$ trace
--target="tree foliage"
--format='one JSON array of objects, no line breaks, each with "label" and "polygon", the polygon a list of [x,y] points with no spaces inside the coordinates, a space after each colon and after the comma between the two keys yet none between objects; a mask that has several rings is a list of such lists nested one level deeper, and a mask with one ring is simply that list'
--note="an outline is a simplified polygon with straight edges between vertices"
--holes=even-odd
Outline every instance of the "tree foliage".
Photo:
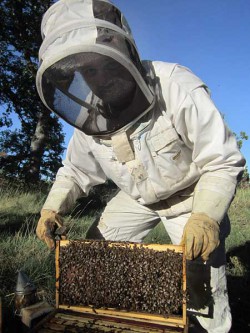
[{"label": "tree foliage", "polygon": [[[243,131],[242,131],[238,134],[234,133],[235,136],[237,141],[238,148],[241,149],[243,145],[243,142],[247,140],[248,140],[248,135]],[[248,167],[246,166],[243,174],[242,181],[245,182],[249,182],[249,174]]]},{"label": "tree foliage", "polygon": [[236,137],[238,148],[241,149],[243,145],[243,141],[246,140],[248,140],[248,135],[243,131],[242,130],[238,136],[236,133]]},{"label": "tree foliage", "polygon": [[[54,2],[51,0],[34,1],[32,0],[2,0],[0,4],[0,20],[1,24],[0,35],[0,107],[1,113],[0,126],[3,129],[0,135],[0,151],[6,152],[7,156],[1,158],[1,172],[4,176],[21,179],[34,182],[38,181],[41,177],[52,178],[57,170],[61,163],[61,156],[64,149],[63,144],[64,136],[62,133],[62,125],[59,123],[58,118],[50,113],[41,102],[36,90],[35,82],[35,78],[38,65],[38,51],[42,41],[41,38],[40,28],[42,16],[47,9]],[[21,127],[13,127],[13,118],[17,119]]]}]

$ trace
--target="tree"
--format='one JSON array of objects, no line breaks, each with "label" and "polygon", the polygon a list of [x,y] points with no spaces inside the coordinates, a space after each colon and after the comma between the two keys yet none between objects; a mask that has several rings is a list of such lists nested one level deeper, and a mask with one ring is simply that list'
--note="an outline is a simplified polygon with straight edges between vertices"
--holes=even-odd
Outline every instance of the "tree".
[{"label": "tree", "polygon": [[[236,137],[238,148],[241,149],[243,145],[243,141],[246,140],[248,140],[248,135],[243,131],[241,131],[239,135],[238,135],[234,133]],[[242,181],[240,182],[245,182],[249,183],[249,174],[248,167],[246,166],[242,177]]]},{"label": "tree", "polygon": [[[0,102],[1,114],[0,127],[5,127],[0,136],[0,151],[4,152],[8,155],[1,158],[1,172],[4,176],[22,179],[28,182],[37,182],[41,177],[52,178],[57,170],[61,163],[61,156],[64,149],[63,144],[64,136],[62,133],[62,126],[57,117],[52,114],[41,102],[36,90],[35,81],[35,77],[38,66],[38,50],[42,42],[41,37],[40,28],[42,16],[47,9],[54,2],[51,0],[42,0],[37,1],[29,0],[2,0],[0,7],[0,20],[1,24],[0,35],[0,46],[1,50],[0,59]],[[20,128],[13,128],[13,123],[11,119],[15,114],[18,118],[20,123]]]},{"label": "tree", "polygon": [[243,141],[246,140],[248,140],[248,135],[243,131],[241,131],[239,135],[235,134],[237,142],[238,148],[241,149],[243,145]]}]

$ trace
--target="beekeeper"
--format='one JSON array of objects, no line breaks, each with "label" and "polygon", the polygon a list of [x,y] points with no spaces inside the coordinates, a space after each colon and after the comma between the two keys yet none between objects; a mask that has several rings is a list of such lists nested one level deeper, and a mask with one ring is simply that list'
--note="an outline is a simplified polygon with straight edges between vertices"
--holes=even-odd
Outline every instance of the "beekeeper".
[{"label": "beekeeper", "polygon": [[88,194],[92,187],[110,179],[121,189],[108,203],[97,225],[92,227],[90,237],[97,234],[107,240],[142,242],[145,237],[161,220],[173,244],[185,244],[188,262],[188,278],[190,285],[190,307],[205,332],[229,332],[231,325],[231,317],[226,286],[224,241],[229,229],[226,213],[234,196],[236,185],[243,171],[245,162],[237,147],[235,138],[225,125],[219,112],[210,98],[207,86],[188,69],[177,64],[157,61],[141,61],[129,27],[122,12],[107,0],[59,0],[45,14],[42,21],[43,42],[40,49],[40,65],[37,75],[37,88],[42,101],[48,108],[73,126],[75,130],[68,146],[66,158],[58,172],[55,182],[42,209],[36,235],[53,250],[55,229],[62,226],[62,216],[71,210],[78,197]]}]

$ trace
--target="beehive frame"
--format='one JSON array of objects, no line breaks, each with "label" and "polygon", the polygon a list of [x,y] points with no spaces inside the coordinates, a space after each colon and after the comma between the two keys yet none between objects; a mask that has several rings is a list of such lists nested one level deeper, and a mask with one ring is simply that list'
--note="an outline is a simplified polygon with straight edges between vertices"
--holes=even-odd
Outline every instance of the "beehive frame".
[{"label": "beehive frame", "polygon": [[[69,310],[75,312],[94,315],[104,316],[123,319],[132,320],[137,322],[168,326],[172,327],[176,327],[185,329],[187,324],[186,309],[186,299],[185,295],[186,289],[186,261],[184,247],[177,245],[172,245],[148,244],[144,244],[126,243],[126,246],[130,246],[132,247],[136,246],[151,249],[155,251],[163,251],[172,250],[178,253],[182,253],[183,257],[183,279],[182,284],[183,294],[182,315],[171,315],[167,317],[161,316],[163,315],[141,313],[122,310],[118,310],[110,308],[106,309],[102,308],[94,309],[90,306],[71,306],[63,304],[60,304],[60,264],[59,260],[60,256],[60,249],[65,246],[69,245],[70,241],[68,240],[57,241],[56,248],[56,253],[55,257],[56,263],[56,309]],[[114,246],[116,243],[110,243],[109,246]]]}]

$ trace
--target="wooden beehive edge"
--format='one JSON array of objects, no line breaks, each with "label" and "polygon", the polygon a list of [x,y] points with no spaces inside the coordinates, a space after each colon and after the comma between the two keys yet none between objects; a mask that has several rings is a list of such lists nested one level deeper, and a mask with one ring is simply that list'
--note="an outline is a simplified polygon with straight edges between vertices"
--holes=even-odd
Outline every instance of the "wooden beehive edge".
[{"label": "wooden beehive edge", "polygon": [[[69,310],[78,312],[85,313],[115,317],[116,318],[121,318],[147,322],[151,323],[167,325],[175,327],[185,327],[187,322],[186,311],[186,299],[184,295],[182,310],[182,316],[174,316],[164,317],[159,315],[151,314],[139,313],[122,310],[117,310],[109,308],[107,309],[102,308],[98,309],[94,309],[93,307],[71,306],[59,304],[59,283],[60,269],[59,262],[60,252],[60,248],[68,245],[72,242],[81,242],[90,243],[90,241],[84,240],[61,240],[56,243],[56,308],[64,310]],[[172,250],[178,253],[183,253],[183,290],[185,295],[186,287],[186,266],[185,247],[181,245],[163,244],[152,244],[130,243],[126,242],[122,243],[112,242],[107,242],[109,246],[119,246],[142,247],[155,250],[156,251],[161,251]]]},{"label": "wooden beehive edge", "polygon": [[60,269],[59,265],[60,249],[60,241],[56,241],[55,258],[56,277],[56,286],[55,284],[56,290],[56,296],[55,294],[56,302],[56,308],[60,307],[59,306],[59,283]]},{"label": "wooden beehive edge", "polygon": [[182,245],[183,261],[183,294],[183,303],[182,310],[183,317],[182,315],[183,323],[187,324],[187,301],[186,297],[187,297],[186,293],[187,289],[187,285],[186,268],[186,250],[185,245]]},{"label": "wooden beehive edge", "polygon": [[59,305],[59,309],[64,310],[68,310],[80,313],[90,314],[95,315],[106,316],[115,318],[126,319],[146,323],[156,324],[160,325],[167,324],[174,327],[184,327],[185,324],[182,318],[177,316],[173,316],[165,317],[158,315],[142,313],[138,313],[129,311],[121,310],[117,310],[109,308],[107,309],[101,308],[95,309],[91,307],[73,306]]}]

